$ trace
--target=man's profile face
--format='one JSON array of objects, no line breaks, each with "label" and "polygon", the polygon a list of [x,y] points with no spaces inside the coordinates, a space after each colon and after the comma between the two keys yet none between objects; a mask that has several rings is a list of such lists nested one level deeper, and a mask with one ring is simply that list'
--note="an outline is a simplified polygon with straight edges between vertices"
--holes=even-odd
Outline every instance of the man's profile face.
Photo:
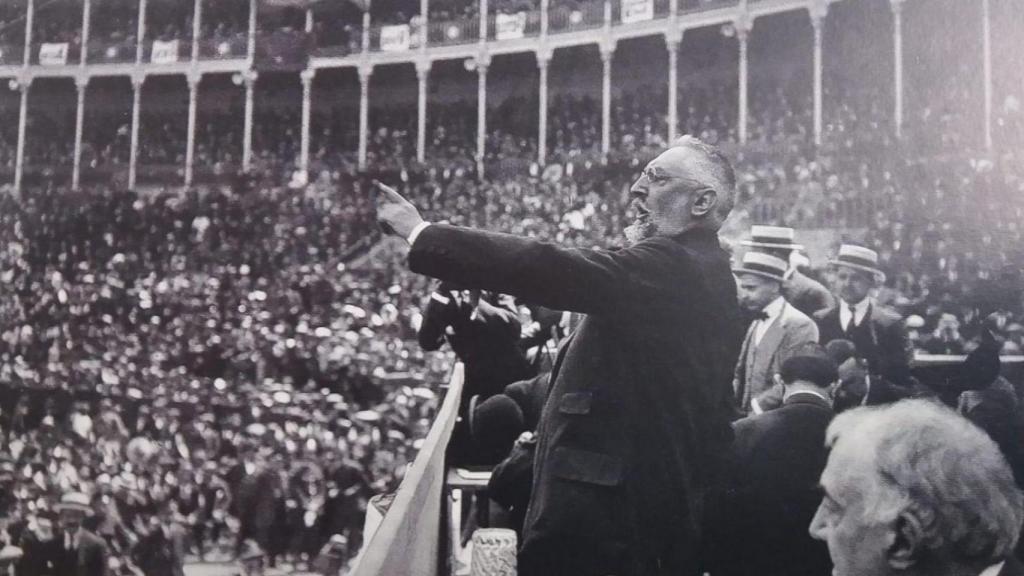
[{"label": "man's profile face", "polygon": [[874,278],[870,273],[845,267],[838,267],[836,273],[836,285],[840,298],[845,302],[851,304],[857,304],[869,295],[870,290],[874,287]]},{"label": "man's profile face", "polygon": [[675,147],[667,150],[649,163],[630,190],[631,206],[635,214],[635,221],[625,229],[625,233],[630,244],[658,235],[669,236],[681,233],[692,220],[691,207],[693,197],[696,192],[705,188],[696,177],[695,170],[698,152],[686,147]]},{"label": "man's profile face", "polygon": [[824,493],[823,499],[811,523],[809,530],[812,537],[826,542],[834,567],[832,576],[883,576],[890,571],[887,554],[890,544],[891,530],[885,525],[865,517],[865,504],[861,487],[864,483],[863,474],[874,474],[870,469],[871,455],[857,454],[857,447],[840,439],[831,452],[820,482]]},{"label": "man's profile face", "polygon": [[746,311],[757,312],[761,310],[779,296],[779,282],[753,274],[738,274],[737,278],[738,298],[740,304]]}]

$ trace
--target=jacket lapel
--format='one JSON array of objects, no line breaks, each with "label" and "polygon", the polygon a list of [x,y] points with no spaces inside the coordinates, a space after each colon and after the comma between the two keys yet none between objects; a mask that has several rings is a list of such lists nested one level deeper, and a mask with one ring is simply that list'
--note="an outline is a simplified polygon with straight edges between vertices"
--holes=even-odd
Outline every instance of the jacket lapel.
[{"label": "jacket lapel", "polygon": [[774,320],[765,333],[757,347],[758,351],[757,368],[759,370],[771,362],[784,334],[788,304],[785,304],[779,316]]}]

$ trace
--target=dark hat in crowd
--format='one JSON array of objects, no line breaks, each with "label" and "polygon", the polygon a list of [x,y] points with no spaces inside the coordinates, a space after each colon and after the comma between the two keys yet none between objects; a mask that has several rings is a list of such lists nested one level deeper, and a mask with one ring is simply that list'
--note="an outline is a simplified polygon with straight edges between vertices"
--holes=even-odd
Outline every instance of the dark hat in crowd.
[{"label": "dark hat in crowd", "polygon": [[990,386],[1001,373],[1001,363],[1000,354],[1001,346],[989,329],[985,328],[981,333],[981,341],[978,347],[967,356],[950,380],[951,386],[957,391],[985,389]]},{"label": "dark hat in crowd", "polygon": [[479,394],[471,399],[469,409],[469,424],[471,435],[481,453],[480,457],[500,459],[507,455],[519,434],[525,430],[523,413],[518,404],[506,394],[497,394],[479,402]]},{"label": "dark hat in crowd", "polygon": [[827,388],[838,380],[838,373],[837,364],[831,359],[823,348],[816,344],[808,344],[799,348],[781,364],[780,375],[785,384],[791,384],[798,381],[808,382],[822,388]]},{"label": "dark hat in crowd", "polygon": [[242,544],[241,550],[239,556],[239,560],[243,561],[247,561],[259,559],[265,556],[264,552],[256,541],[252,539],[246,539]]},{"label": "dark hat in crowd", "polygon": [[826,354],[839,366],[846,362],[849,358],[858,356],[856,346],[852,341],[844,339],[836,339],[827,343],[825,347]]}]

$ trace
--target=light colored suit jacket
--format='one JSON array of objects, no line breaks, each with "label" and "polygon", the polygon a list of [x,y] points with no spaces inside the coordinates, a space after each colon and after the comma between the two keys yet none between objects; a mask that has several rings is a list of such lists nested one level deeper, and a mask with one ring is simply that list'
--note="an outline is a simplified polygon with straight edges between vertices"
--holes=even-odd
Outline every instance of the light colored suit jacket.
[{"label": "light colored suit jacket", "polygon": [[781,405],[782,396],[781,390],[771,391],[775,386],[773,376],[780,371],[782,363],[797,349],[805,344],[817,342],[819,334],[817,324],[805,314],[786,302],[780,314],[772,323],[761,339],[760,343],[755,344],[755,322],[748,328],[737,364],[734,379],[735,401],[744,412],[751,412],[752,403],[755,399],[762,410],[767,410]]}]

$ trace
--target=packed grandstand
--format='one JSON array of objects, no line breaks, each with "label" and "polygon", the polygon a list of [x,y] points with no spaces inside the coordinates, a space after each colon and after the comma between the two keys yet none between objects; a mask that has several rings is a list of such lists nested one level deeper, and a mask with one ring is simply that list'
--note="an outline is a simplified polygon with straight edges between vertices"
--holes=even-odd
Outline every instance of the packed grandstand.
[{"label": "packed grandstand", "polygon": [[[888,277],[877,298],[903,313],[920,352],[961,353],[976,347],[983,326],[994,330],[1005,354],[1022,354],[1021,276],[1024,193],[1024,69],[1017,64],[1023,8],[1014,0],[990,0],[991,61],[983,65],[983,11],[952,0],[797,2],[714,0],[654,0],[649,18],[622,15],[646,3],[557,0],[379,2],[360,2],[102,0],[30,0],[0,2],[0,75],[11,82],[0,103],[0,419],[7,518],[30,531],[64,491],[95,494],[96,528],[125,566],[148,514],[167,506],[189,527],[195,558],[230,556],[243,523],[268,554],[292,565],[309,563],[334,534],[344,535],[346,559],[358,550],[368,498],[395,490],[431,424],[454,357],[450,351],[423,352],[415,340],[430,282],[407,271],[402,251],[380,244],[369,183],[373,177],[394,185],[431,218],[585,247],[617,245],[628,214],[627,188],[645,163],[677,134],[693,134],[726,150],[738,167],[739,200],[725,236],[734,242],[752,224],[786,225],[821,239],[807,269],[818,274],[834,241],[852,237],[877,250]],[[252,519],[232,472],[253,453],[274,470],[266,513]],[[671,19],[677,48],[666,49],[662,32],[616,37],[612,31]],[[903,92],[893,91],[894,5],[902,16]],[[739,41],[750,54],[746,128],[740,131]],[[822,43],[820,130],[815,129],[814,29]],[[541,57],[547,42],[569,32],[582,40]],[[609,74],[607,138],[603,137],[602,75]],[[486,103],[484,149],[478,150],[478,102]],[[679,86],[669,94],[666,68],[676,63]],[[426,79],[425,106],[418,103],[417,65]],[[452,47],[471,46],[477,57],[445,56]],[[765,8],[747,31],[742,22],[754,8]],[[496,49],[509,41],[526,47],[512,54]],[[502,25],[479,35],[481,21]]]}]

